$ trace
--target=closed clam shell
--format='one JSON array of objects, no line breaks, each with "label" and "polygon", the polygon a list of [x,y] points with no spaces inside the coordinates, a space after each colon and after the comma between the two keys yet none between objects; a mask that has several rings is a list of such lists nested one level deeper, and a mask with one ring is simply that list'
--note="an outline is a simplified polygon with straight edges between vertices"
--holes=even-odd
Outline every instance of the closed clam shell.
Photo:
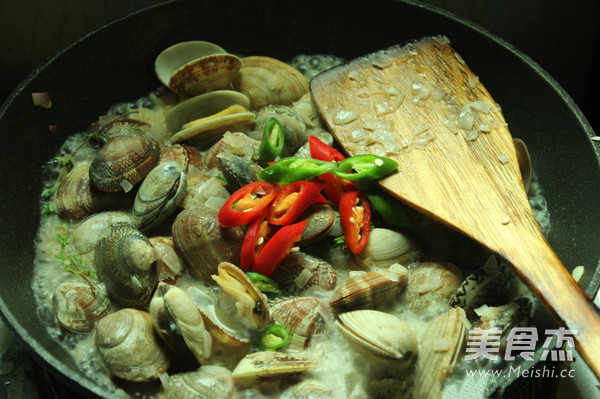
[{"label": "closed clam shell", "polygon": [[89,175],[90,164],[81,164],[76,166],[68,173],[64,177],[60,182],[57,187],[54,199],[54,206],[59,217],[63,219],[78,221],[95,212],[98,208],[99,204],[92,190]]},{"label": "closed clam shell", "polygon": [[130,136],[135,136],[153,138],[158,135],[154,132],[149,124],[141,120],[129,118],[122,115],[106,115],[101,117],[99,121],[92,124],[89,130],[93,138],[98,140],[102,143],[105,143],[110,138],[121,135]]},{"label": "closed clam shell", "polygon": [[336,213],[330,205],[322,203],[312,203],[303,213],[299,218],[299,220],[307,220],[307,224],[298,242],[298,246],[315,243],[325,237],[332,229],[336,221]]},{"label": "closed clam shell", "polygon": [[280,298],[270,302],[270,310],[275,324],[279,324],[288,330],[292,337],[289,346],[294,349],[302,349],[308,346],[313,336],[323,334],[331,320],[332,316],[328,305],[319,299],[314,297],[306,297],[294,296],[292,297]]},{"label": "closed clam shell", "polygon": [[341,333],[351,342],[377,356],[385,358],[399,360],[403,362],[410,363],[416,358],[419,348],[416,336],[407,322],[391,314],[375,310],[356,310],[349,312],[343,313],[339,315],[338,327]]},{"label": "closed clam shell", "polygon": [[280,399],[316,399],[320,398],[325,399],[333,399],[334,395],[332,390],[326,387],[324,383],[315,379],[305,379],[285,390],[280,397]]},{"label": "closed clam shell", "polygon": [[360,274],[357,276],[352,274],[345,284],[337,288],[334,292],[329,302],[332,307],[341,310],[345,310],[369,307],[386,303],[398,296],[407,284],[408,278],[408,273],[407,269],[399,264],[395,264],[386,270],[363,272],[353,272]]},{"label": "closed clam shell", "polygon": [[149,311],[155,328],[161,337],[175,353],[184,354],[191,353],[200,364],[204,363],[211,355],[211,337],[205,328],[203,319],[195,303],[188,293],[180,288],[164,283],[160,283],[150,303]]},{"label": "closed clam shell", "polygon": [[176,210],[183,200],[187,190],[187,181],[185,173],[174,163],[163,163],[152,169],[144,179],[137,192],[134,202],[132,212],[132,221],[133,225],[143,231],[151,230],[157,227]]},{"label": "closed clam shell", "polygon": [[360,270],[367,270],[375,268],[384,268],[396,263],[407,265],[421,259],[421,252],[412,239],[406,235],[396,231],[384,228],[373,228],[370,233],[368,242],[364,250],[358,254],[354,254],[350,257],[348,267]]},{"label": "closed clam shell", "polygon": [[271,320],[271,317],[266,298],[243,271],[235,265],[229,262],[221,262],[218,266],[218,274],[212,276],[219,286],[219,306],[222,310],[230,315],[234,320],[238,321],[248,328],[254,330],[259,331],[265,328]]},{"label": "closed clam shell", "polygon": [[435,262],[421,262],[414,268],[409,270],[409,279],[406,289],[409,307],[414,312],[421,312],[436,306],[444,307],[448,305],[452,297],[462,283],[462,279],[460,271],[453,264],[443,264]]},{"label": "closed clam shell", "polygon": [[280,124],[283,130],[284,136],[284,144],[282,156],[291,156],[308,140],[306,124],[296,110],[289,106],[279,105],[269,105],[262,108],[257,112],[255,121],[254,130],[263,131],[267,123],[271,118],[275,118]]},{"label": "closed clam shell", "polygon": [[280,283],[285,290],[291,293],[301,293],[312,287],[318,288],[327,291],[333,290],[337,282],[337,275],[335,270],[327,261],[313,256],[301,251],[290,254],[283,259],[270,277]]},{"label": "closed clam shell", "polygon": [[249,98],[241,93],[229,90],[218,90],[197,96],[181,102],[170,109],[165,116],[165,121],[168,131],[175,133],[171,137],[171,143],[186,142],[191,141],[195,144],[200,145],[212,144],[217,140],[227,131],[240,131],[253,124],[255,118],[254,113],[247,111],[249,104]]},{"label": "closed clam shell", "polygon": [[217,217],[218,211],[203,205],[197,205],[186,209],[177,216],[172,227],[172,234],[175,245],[194,277],[207,284],[214,284],[211,276],[216,273],[219,263],[224,262],[239,263],[239,259],[244,233],[243,229],[239,226],[225,227],[220,225]]},{"label": "closed clam shell", "polygon": [[149,314],[141,310],[126,308],[109,315],[99,321],[96,328],[96,345],[103,361],[111,373],[117,377],[136,382],[147,381],[156,379],[169,368],[170,361],[167,351],[160,345],[155,336],[151,318]]},{"label": "closed clam shell", "polygon": [[120,211],[107,211],[91,215],[75,228],[72,235],[73,239],[72,242],[75,249],[81,254],[87,253],[93,251],[96,247],[97,243],[105,236],[110,226],[117,223],[131,221],[131,215],[132,214]]},{"label": "closed clam shell", "polygon": [[95,284],[93,288],[90,284],[82,280],[67,280],[56,287],[52,296],[53,312],[59,326],[62,328],[75,333],[82,333],[92,331],[97,321],[106,315],[110,309],[110,302],[106,291],[106,287],[102,284]]},{"label": "closed clam shell", "polygon": [[308,372],[314,367],[314,363],[302,357],[276,351],[262,351],[246,355],[238,364],[232,373],[235,383],[245,386],[265,381],[282,380],[299,376]]},{"label": "closed clam shell", "polygon": [[94,260],[99,280],[105,283],[110,297],[123,306],[134,307],[143,307],[149,300],[157,280],[156,263],[157,255],[151,243],[139,230],[127,223],[118,223],[110,226],[108,232],[104,238],[99,241],[95,253]]},{"label": "closed clam shell", "polygon": [[204,365],[197,370],[183,373],[178,373],[169,377],[163,385],[164,387],[155,397],[158,399],[234,399],[239,397],[233,379],[231,371],[224,367],[212,365]]},{"label": "closed clam shell", "polygon": [[179,43],[169,47],[159,54],[155,61],[155,71],[162,83],[175,93],[184,95],[195,96],[210,91],[228,88],[241,66],[241,62],[239,58],[231,54],[227,54],[225,50],[219,46],[209,42],[199,41],[188,41]]},{"label": "closed clam shell", "polygon": [[194,172],[202,168],[202,156],[199,150],[195,147],[185,144],[172,144],[166,146],[160,151],[159,158],[159,163],[175,162],[183,172],[187,173],[190,172]]},{"label": "closed clam shell", "polygon": [[233,192],[250,183],[258,180],[258,175],[262,172],[263,168],[256,163],[247,158],[229,153],[229,152],[225,153],[221,153],[217,158],[220,164],[219,168],[222,172],[224,177],[227,182],[227,186],[231,192]]},{"label": "closed clam shell", "polygon": [[294,68],[276,59],[262,56],[250,56],[242,59],[242,65],[237,76],[233,82],[235,89],[247,95],[250,99],[250,109],[257,110],[267,105],[271,104],[288,105],[299,99],[309,91],[308,84],[308,80],[298,71]]},{"label": "closed clam shell", "polygon": [[460,308],[452,308],[430,321],[421,329],[422,333],[419,337],[419,356],[416,365],[413,394],[415,398],[441,398],[441,384],[443,380],[451,375],[457,363],[461,359],[466,343],[467,333],[470,327],[470,323],[466,318],[464,310]]},{"label": "closed clam shell", "polygon": [[140,181],[157,165],[159,154],[159,149],[157,144],[152,140],[143,137],[131,136],[117,136],[109,139],[99,151],[91,165],[89,172],[91,184],[100,190],[108,192],[129,191],[134,185]]},{"label": "closed clam shell", "polygon": [[149,240],[152,245],[155,249],[157,254],[157,275],[158,281],[173,283],[180,277],[183,272],[183,267],[184,261],[180,258],[175,249],[175,246],[172,237],[166,236],[158,236],[154,237],[150,237]]}]

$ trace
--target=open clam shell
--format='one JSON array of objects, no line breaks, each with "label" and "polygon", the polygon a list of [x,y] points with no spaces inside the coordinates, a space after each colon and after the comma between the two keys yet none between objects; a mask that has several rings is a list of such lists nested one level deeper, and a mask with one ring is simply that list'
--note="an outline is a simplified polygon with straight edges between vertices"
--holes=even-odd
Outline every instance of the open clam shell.
[{"label": "open clam shell", "polygon": [[157,236],[148,238],[150,242],[155,249],[157,254],[157,275],[158,281],[173,283],[182,275],[183,271],[184,262],[176,252],[174,243],[172,237],[166,236]]},{"label": "open clam shell", "polygon": [[314,363],[302,357],[276,351],[264,351],[247,354],[237,365],[232,374],[235,382],[243,386],[265,381],[280,380],[292,378],[308,372],[314,367]]},{"label": "open clam shell", "polygon": [[229,90],[218,90],[191,98],[176,105],[166,113],[165,122],[168,130],[174,133],[171,137],[171,143],[189,141],[199,145],[213,144],[224,132],[240,130],[252,125],[255,119],[254,113],[247,111],[250,104],[248,97],[241,93]]},{"label": "open clam shell", "polygon": [[241,66],[240,58],[226,52],[221,46],[205,41],[188,41],[175,44],[164,50],[158,55],[155,61],[155,71],[157,76],[162,83],[175,93],[184,95],[195,96],[210,91],[228,88]]},{"label": "open clam shell", "polygon": [[87,218],[75,228],[72,235],[74,248],[81,254],[87,253],[93,251],[96,247],[97,243],[106,235],[110,226],[117,223],[124,222],[130,223],[132,214],[120,211],[107,211],[94,214]]}]

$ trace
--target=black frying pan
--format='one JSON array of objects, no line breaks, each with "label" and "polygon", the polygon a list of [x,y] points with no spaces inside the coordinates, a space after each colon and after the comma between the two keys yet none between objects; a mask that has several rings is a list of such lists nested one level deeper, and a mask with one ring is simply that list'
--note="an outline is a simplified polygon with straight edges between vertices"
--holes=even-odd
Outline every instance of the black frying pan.
[{"label": "black frying pan", "polygon": [[[0,309],[8,323],[38,358],[60,377],[85,393],[108,397],[108,393],[81,374],[61,349],[49,338],[36,315],[30,288],[33,253],[33,241],[38,224],[39,200],[42,184],[41,165],[53,156],[66,136],[83,130],[113,103],[137,99],[160,86],[153,70],[154,57],[163,49],[176,42],[195,39],[212,41],[232,52],[244,55],[267,55],[287,60],[298,54],[334,54],[348,59],[412,39],[432,34],[444,34],[450,38],[453,46],[463,57],[500,104],[514,136],[522,138],[529,146],[533,162],[548,201],[552,225],[548,239],[566,267],[587,266],[580,284],[591,296],[597,291],[600,279],[597,268],[600,255],[600,217],[595,200],[600,197],[600,171],[598,145],[591,142],[592,129],[567,94],[537,65],[510,45],[477,27],[436,9],[410,2],[342,0],[245,1],[221,0],[215,2],[187,0],[169,3],[132,14],[91,33],[59,52],[30,74],[0,109],[1,165],[3,188],[0,195],[1,254]],[[50,111],[32,105],[30,92],[49,92],[54,104]],[[546,314],[536,315],[538,326],[551,325]],[[56,133],[49,133],[48,125],[57,125]]]}]

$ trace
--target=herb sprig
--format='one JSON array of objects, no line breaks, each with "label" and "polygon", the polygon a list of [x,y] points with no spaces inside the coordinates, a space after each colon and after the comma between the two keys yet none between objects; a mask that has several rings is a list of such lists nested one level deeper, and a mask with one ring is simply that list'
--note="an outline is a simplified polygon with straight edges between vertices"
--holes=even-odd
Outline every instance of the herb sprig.
[{"label": "herb sprig", "polygon": [[76,274],[86,281],[94,293],[96,290],[96,285],[92,282],[90,278],[96,278],[96,272],[90,270],[85,264],[85,260],[78,255],[69,253],[68,249],[70,245],[70,236],[66,233],[62,234],[58,233],[56,237],[61,246],[61,250],[59,255],[55,255],[55,259],[59,261],[65,271]]}]

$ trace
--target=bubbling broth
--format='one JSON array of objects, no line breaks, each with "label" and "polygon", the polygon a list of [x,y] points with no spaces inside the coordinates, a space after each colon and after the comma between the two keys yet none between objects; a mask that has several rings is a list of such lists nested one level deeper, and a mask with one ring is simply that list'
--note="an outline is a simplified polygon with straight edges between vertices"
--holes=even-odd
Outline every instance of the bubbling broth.
[{"label": "bubbling broth", "polygon": [[[253,226],[222,226],[217,214],[234,192],[256,181],[265,164],[259,159],[266,123],[274,117],[284,132],[284,147],[279,157],[311,158],[310,135],[335,148],[309,96],[307,78],[343,61],[333,56],[297,56],[290,65],[268,57],[237,58],[210,42],[190,42],[165,50],[157,59],[157,75],[166,86],[132,103],[115,104],[86,131],[69,137],[43,171],[47,179],[41,201],[42,215],[35,245],[33,288],[38,315],[52,338],[71,356],[81,372],[118,397],[209,397],[213,398],[314,397],[336,398],[389,397],[441,397],[441,381],[466,362],[461,360],[469,328],[501,328],[505,339],[510,327],[527,324],[536,302],[504,262],[464,237],[398,203],[393,204],[394,219],[382,217],[377,206],[371,203],[368,242],[358,254],[347,249],[347,230],[340,225],[340,202],[325,190],[325,199],[311,202],[298,220],[307,220],[302,236],[275,265],[270,280],[243,272],[239,263],[250,262],[250,271],[262,262],[260,254],[281,228],[265,222],[256,225],[272,233],[252,238],[251,261],[242,247]],[[529,192],[534,211],[546,233],[550,227],[545,199],[534,175]],[[384,144],[386,126],[365,129],[365,148]],[[182,51],[199,53],[196,61],[181,66],[175,59]],[[267,193],[260,191],[232,205],[263,198]],[[353,215],[366,215],[357,198]],[[213,66],[210,79],[197,71]],[[289,343],[272,351],[272,345],[288,339]],[[275,324],[286,332],[272,333]]]}]

